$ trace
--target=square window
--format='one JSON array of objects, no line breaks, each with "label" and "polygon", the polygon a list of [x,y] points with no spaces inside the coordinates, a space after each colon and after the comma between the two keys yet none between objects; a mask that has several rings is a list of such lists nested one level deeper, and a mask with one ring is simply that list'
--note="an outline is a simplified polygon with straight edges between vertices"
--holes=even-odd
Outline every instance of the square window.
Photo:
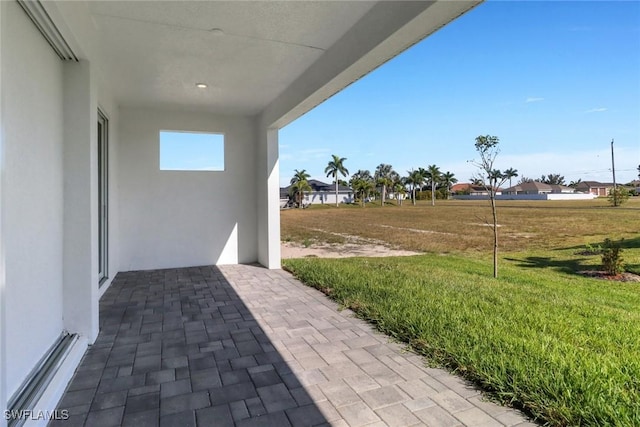
[{"label": "square window", "polygon": [[224,171],[224,134],[178,131],[160,131],[160,170],[189,171]]}]

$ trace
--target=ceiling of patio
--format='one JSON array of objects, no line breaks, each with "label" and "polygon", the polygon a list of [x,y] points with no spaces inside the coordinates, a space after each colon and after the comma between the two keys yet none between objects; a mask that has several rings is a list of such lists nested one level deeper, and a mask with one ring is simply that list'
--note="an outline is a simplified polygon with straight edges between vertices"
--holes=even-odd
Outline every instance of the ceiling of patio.
[{"label": "ceiling of patio", "polygon": [[[88,1],[88,10],[95,30],[97,47],[100,52],[99,65],[120,105],[161,108],[188,108],[228,114],[254,115],[263,111],[301,76],[320,63],[336,61],[336,55],[330,54],[338,45],[350,43],[337,57],[352,55],[354,63],[364,55],[358,44],[367,45],[369,39],[380,39],[377,44],[428,9],[435,2],[316,1]],[[440,2],[439,9],[446,3],[447,13],[434,11],[435,19],[422,27],[418,40],[429,34],[475,5],[478,0]],[[322,96],[325,98],[399,52],[385,52],[381,58],[372,62],[356,76]],[[319,77],[313,72],[312,80],[326,84],[331,75]],[[207,83],[207,89],[196,88],[197,83]],[[408,40],[406,48],[417,40]]]}]

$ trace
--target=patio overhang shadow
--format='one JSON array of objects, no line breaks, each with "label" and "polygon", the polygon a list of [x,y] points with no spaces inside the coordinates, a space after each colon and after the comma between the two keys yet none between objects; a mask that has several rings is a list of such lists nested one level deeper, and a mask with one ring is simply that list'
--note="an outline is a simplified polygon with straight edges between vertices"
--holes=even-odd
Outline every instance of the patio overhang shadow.
[{"label": "patio overhang shadow", "polygon": [[69,411],[69,420],[54,421],[49,425],[137,425],[185,426],[266,425],[318,425],[328,422],[285,359],[278,351],[249,309],[216,266],[140,271],[119,273],[100,301],[100,333],[94,345],[87,351],[58,408]]}]

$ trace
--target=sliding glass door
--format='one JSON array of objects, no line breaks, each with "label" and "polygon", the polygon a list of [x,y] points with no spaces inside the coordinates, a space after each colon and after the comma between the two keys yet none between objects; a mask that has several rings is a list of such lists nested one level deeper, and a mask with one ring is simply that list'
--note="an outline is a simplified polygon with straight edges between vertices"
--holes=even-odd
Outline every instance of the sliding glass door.
[{"label": "sliding glass door", "polygon": [[98,254],[99,258],[98,267],[98,280],[100,286],[108,279],[108,121],[102,112],[98,111],[98,139],[98,221]]}]

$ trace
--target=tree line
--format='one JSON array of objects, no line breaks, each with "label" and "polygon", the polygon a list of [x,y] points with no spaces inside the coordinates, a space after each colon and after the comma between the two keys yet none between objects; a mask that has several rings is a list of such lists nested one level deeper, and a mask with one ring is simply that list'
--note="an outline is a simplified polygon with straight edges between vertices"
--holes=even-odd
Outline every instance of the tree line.
[{"label": "tree line", "polygon": [[[403,176],[394,170],[392,165],[383,163],[377,166],[373,174],[368,170],[359,170],[352,174],[348,181],[341,179],[349,176],[349,170],[344,166],[347,159],[334,154],[325,169],[326,176],[332,178],[335,186],[336,207],[339,206],[338,197],[339,185],[350,186],[363,208],[366,201],[374,195],[379,196],[381,205],[385,203],[391,194],[400,206],[408,193],[413,205],[416,205],[417,193],[429,188],[431,201],[433,207],[438,195],[448,199],[451,194],[451,187],[459,181],[452,172],[442,172],[437,165],[430,165],[426,168],[411,169]],[[553,185],[566,185],[574,188],[583,181],[579,179],[567,184],[564,176],[559,173],[549,173],[538,178],[520,177],[517,169],[509,168],[503,171],[493,170],[488,171],[486,177],[474,176],[470,178],[471,185],[482,186],[488,182],[504,184],[507,180],[511,188],[513,178],[519,178],[517,185],[532,182],[538,182]],[[308,182],[310,176],[304,169],[300,171],[296,169],[290,181],[290,196],[296,206],[302,207],[305,193],[309,193],[312,189]],[[640,164],[638,170],[640,179]]]},{"label": "tree line", "polygon": [[[418,168],[407,171],[406,175],[402,175],[393,169],[392,165],[383,163],[377,166],[373,173],[368,170],[359,170],[352,174],[347,182],[339,177],[349,177],[349,172],[344,164],[347,159],[334,154],[325,169],[326,176],[332,178],[335,186],[336,207],[340,206],[338,200],[339,184],[350,186],[363,208],[366,200],[371,198],[374,194],[379,195],[382,206],[391,196],[400,206],[408,193],[414,206],[417,198],[416,192],[430,187],[431,204],[435,205],[436,195],[439,190],[444,198],[449,198],[452,185],[458,182],[454,174],[448,171],[442,172],[437,165],[430,165],[426,168]],[[304,170],[300,171],[296,169],[290,181],[290,187],[289,194],[296,205],[301,208],[305,193],[312,191],[308,181],[310,175]]]}]

